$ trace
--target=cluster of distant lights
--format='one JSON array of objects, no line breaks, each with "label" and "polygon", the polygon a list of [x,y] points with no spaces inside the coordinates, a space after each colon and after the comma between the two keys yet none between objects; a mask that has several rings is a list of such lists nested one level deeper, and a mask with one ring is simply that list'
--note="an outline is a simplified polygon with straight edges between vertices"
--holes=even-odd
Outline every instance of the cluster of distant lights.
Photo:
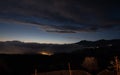
[{"label": "cluster of distant lights", "polygon": [[47,51],[41,51],[37,54],[47,55],[50,56],[54,54],[53,52]]}]

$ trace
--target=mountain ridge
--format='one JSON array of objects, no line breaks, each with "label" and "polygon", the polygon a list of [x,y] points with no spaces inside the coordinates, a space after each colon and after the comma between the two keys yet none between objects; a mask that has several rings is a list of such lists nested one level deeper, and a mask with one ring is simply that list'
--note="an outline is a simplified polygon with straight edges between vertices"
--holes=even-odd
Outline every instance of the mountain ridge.
[{"label": "mountain ridge", "polygon": [[32,43],[33,42],[29,43],[24,42],[13,40],[15,41],[4,41],[6,42],[0,41],[0,53],[13,54],[11,53],[15,54],[13,53],[17,54],[16,53],[24,54],[29,53],[27,54],[31,53],[29,54],[39,53],[40,51],[44,51],[56,53],[66,52],[70,53],[68,52],[72,52],[76,50],[81,50],[86,49],[90,48],[88,49],[94,48],[105,47],[118,46],[116,47],[120,46],[120,39],[116,39],[108,40],[100,39],[102,40],[92,41],[83,40],[81,41],[76,43],[68,44],[46,44]]}]

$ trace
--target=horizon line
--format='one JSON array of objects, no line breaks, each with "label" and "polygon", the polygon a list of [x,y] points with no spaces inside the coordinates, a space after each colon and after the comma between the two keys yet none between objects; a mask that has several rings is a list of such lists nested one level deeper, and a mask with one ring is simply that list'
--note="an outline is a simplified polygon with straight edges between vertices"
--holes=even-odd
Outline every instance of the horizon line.
[{"label": "horizon line", "polygon": [[100,39],[98,40],[93,40],[95,41],[91,40],[81,40],[77,42],[69,43],[43,43],[32,41],[34,42],[30,41],[26,41],[16,40],[0,40],[0,42],[16,42],[14,41],[18,42],[29,43],[44,44],[55,44],[59,45],[68,44],[73,44],[77,43],[81,41],[92,41],[93,42],[101,40],[120,40],[120,39]]}]

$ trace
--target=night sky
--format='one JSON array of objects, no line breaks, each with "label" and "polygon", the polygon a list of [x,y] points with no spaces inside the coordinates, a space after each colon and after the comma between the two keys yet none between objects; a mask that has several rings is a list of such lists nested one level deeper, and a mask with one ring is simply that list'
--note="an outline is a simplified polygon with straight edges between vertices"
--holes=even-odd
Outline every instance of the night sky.
[{"label": "night sky", "polygon": [[83,40],[90,40],[109,39],[120,39],[120,2],[117,1],[119,0],[104,1],[106,0],[0,0],[0,41],[8,41],[17,40],[25,42],[29,42],[46,43],[59,43],[57,44],[72,43],[77,42]]}]

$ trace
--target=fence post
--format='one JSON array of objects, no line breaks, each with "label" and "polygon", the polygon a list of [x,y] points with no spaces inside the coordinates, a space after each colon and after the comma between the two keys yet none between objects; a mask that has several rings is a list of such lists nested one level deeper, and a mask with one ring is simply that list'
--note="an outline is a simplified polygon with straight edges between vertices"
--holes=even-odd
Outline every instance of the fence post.
[{"label": "fence post", "polygon": [[35,69],[35,75],[37,75],[37,69]]},{"label": "fence post", "polygon": [[70,63],[68,63],[69,73],[69,75],[72,75],[71,67]]}]

